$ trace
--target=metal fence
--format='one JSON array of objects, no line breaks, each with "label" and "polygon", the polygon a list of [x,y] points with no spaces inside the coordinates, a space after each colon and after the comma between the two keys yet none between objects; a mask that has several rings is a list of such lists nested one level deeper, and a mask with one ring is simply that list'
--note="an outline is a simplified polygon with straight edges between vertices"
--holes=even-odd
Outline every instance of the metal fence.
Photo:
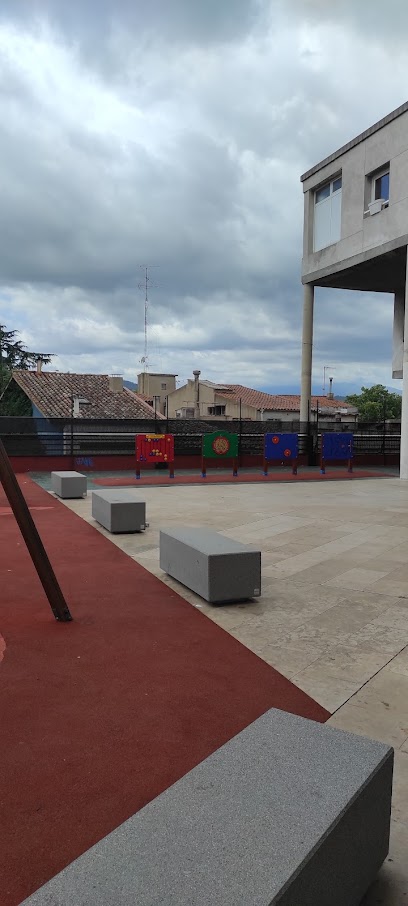
[{"label": "metal fence", "polygon": [[[39,418],[1,417],[0,422],[0,435],[10,456],[54,456],[65,455],[80,456],[133,454],[135,449],[135,435],[139,433],[172,433],[175,437],[175,455],[198,455],[201,451],[202,435],[217,430],[225,430],[239,434],[241,454],[262,454],[264,434],[270,432],[298,433],[300,452],[317,456],[320,450],[322,432],[352,430],[350,425],[319,421],[318,425],[302,425],[298,421],[285,422],[276,420],[261,422],[246,420],[208,422],[192,419],[140,420],[43,419]],[[354,449],[356,454],[398,454],[400,446],[400,425],[395,423],[358,425],[354,429]]]}]

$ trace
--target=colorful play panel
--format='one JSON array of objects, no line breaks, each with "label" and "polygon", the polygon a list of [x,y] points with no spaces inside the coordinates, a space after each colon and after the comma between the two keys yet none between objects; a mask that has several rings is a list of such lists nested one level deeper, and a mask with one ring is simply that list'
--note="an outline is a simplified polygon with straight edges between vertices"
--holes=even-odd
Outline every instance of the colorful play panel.
[{"label": "colorful play panel", "polygon": [[202,442],[201,474],[204,479],[206,476],[206,462],[208,459],[220,462],[227,460],[232,460],[232,470],[234,478],[238,473],[238,463],[239,441],[238,435],[224,431],[217,431],[212,433],[203,435]]},{"label": "colorful play panel", "polygon": [[331,433],[322,435],[321,462],[321,474],[325,474],[326,461],[347,461],[349,474],[353,471],[353,449],[354,439],[352,433]]},{"label": "colorful play panel", "polygon": [[298,435],[293,433],[266,433],[264,443],[264,453],[263,470],[265,477],[268,473],[268,464],[271,462],[278,462],[292,465],[292,474],[296,476],[297,472],[299,443],[298,442]]},{"label": "colorful play panel", "polygon": [[141,434],[136,436],[135,440],[136,462],[136,478],[139,479],[142,465],[161,464],[165,464],[169,466],[169,472],[170,478],[174,478],[174,461],[175,457],[174,450],[174,435],[170,434]]}]

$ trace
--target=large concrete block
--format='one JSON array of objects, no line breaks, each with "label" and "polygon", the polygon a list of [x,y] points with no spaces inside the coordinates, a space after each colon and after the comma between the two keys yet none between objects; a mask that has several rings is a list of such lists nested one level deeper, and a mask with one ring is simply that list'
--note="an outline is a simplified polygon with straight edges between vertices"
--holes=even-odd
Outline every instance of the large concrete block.
[{"label": "large concrete block", "polygon": [[160,531],[160,567],[168,574],[211,603],[218,603],[241,600],[261,595],[261,551],[227,538],[211,529],[196,527],[165,528]]},{"label": "large concrete block", "polygon": [[166,906],[313,906],[357,906],[388,853],[393,759],[393,750],[385,745],[273,709],[252,724],[122,825],[97,844],[22,904],[26,906],[150,906],[165,902]]},{"label": "large concrete block", "polygon": [[92,515],[94,519],[112,533],[140,532],[146,528],[146,505],[144,501],[136,498],[126,489],[104,489],[92,492]]},{"label": "large concrete block", "polygon": [[86,476],[76,471],[53,471],[51,474],[51,486],[56,495],[62,498],[79,498],[87,495],[87,480]]}]

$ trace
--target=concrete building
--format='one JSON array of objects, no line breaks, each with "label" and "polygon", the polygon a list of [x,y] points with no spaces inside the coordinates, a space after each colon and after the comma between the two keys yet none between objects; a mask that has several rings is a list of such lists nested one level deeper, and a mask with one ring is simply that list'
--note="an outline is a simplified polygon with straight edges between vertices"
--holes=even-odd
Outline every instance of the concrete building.
[{"label": "concrete building", "polygon": [[[284,422],[291,422],[299,418],[300,400],[299,395],[270,394],[241,385],[217,383],[207,380],[200,380],[200,371],[194,371],[194,378],[170,394],[168,400],[170,418],[197,418],[212,421],[238,420],[239,418],[260,421],[272,420]],[[326,396],[312,398],[310,412],[312,421],[319,419],[338,421],[351,425],[356,421],[357,410],[345,402],[334,399],[333,393]]]},{"label": "concrete building", "polygon": [[307,425],[311,394],[314,296],[315,286],[375,292],[388,292],[394,294],[394,320],[392,376],[403,380],[400,473],[401,478],[408,480],[408,307],[405,303],[407,290],[408,205],[408,101],[400,107],[307,171],[301,178],[304,194],[304,239],[302,269],[302,281],[304,288],[301,393],[301,423]]},{"label": "concrete building", "polygon": [[158,412],[166,416],[166,397],[176,389],[176,374],[166,374],[145,372],[138,375],[138,393]]}]

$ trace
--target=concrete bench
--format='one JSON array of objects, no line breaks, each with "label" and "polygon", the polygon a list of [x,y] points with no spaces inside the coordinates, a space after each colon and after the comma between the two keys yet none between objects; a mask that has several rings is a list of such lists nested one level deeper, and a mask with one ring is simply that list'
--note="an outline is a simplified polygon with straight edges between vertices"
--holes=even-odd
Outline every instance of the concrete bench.
[{"label": "concrete bench", "polygon": [[51,474],[51,487],[55,494],[61,498],[80,498],[86,496],[87,492],[87,480],[86,476],[76,471],[53,471]]},{"label": "concrete bench", "polygon": [[211,603],[220,603],[244,600],[261,594],[261,551],[230,539],[211,529],[195,527],[165,528],[160,531],[160,567],[168,574]]},{"label": "concrete bench", "polygon": [[393,750],[386,745],[273,709],[252,724],[79,858],[21,905],[26,906],[150,906],[161,903],[173,906],[358,906],[388,853],[393,759]]},{"label": "concrete bench", "polygon": [[129,489],[105,489],[92,492],[92,517],[111,533],[141,532],[146,528],[146,506],[145,502],[134,497]]}]

